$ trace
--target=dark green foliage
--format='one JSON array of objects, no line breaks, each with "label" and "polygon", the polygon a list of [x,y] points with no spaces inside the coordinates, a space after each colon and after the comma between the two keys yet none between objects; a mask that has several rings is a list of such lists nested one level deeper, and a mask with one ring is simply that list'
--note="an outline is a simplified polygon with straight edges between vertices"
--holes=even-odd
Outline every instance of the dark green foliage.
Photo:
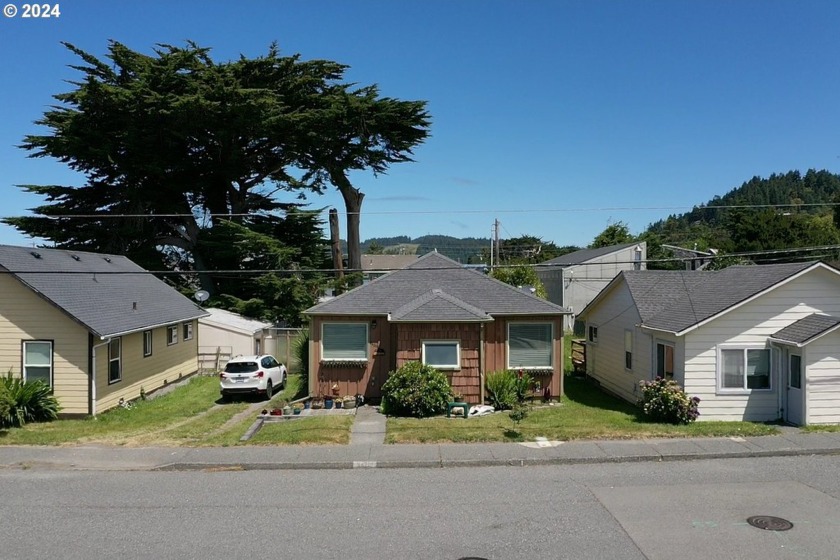
[{"label": "dark green foliage", "polygon": [[511,419],[516,427],[518,427],[520,422],[526,418],[527,418],[529,412],[527,406],[521,403],[517,403],[511,410],[508,414]]},{"label": "dark green foliage", "polygon": [[391,372],[387,381],[382,387],[382,401],[387,413],[396,416],[426,417],[445,412],[447,403],[453,395],[446,375],[431,367],[419,362],[407,362],[395,372]]},{"label": "dark green foliage", "polygon": [[4,419],[10,418],[10,413],[14,405],[14,401],[7,388],[5,383],[0,383],[0,427],[4,426]]},{"label": "dark green foliage", "polygon": [[675,424],[687,424],[695,421],[699,417],[698,405],[701,400],[697,397],[689,397],[676,381],[659,378],[649,382],[641,381],[642,395],[638,402],[644,413],[651,421]]},{"label": "dark green foliage", "polygon": [[0,427],[19,427],[31,422],[51,421],[57,418],[60,407],[49,386],[40,381],[25,382],[9,373],[2,380],[2,389],[0,393],[5,393],[12,403],[5,415],[0,416]]},{"label": "dark green foliage", "polygon": [[485,384],[487,391],[487,397],[496,410],[513,409],[516,405],[525,401],[526,397],[530,394],[533,383],[533,378],[526,373],[512,370],[500,370],[502,371],[491,372],[486,375]]},{"label": "dark green foliage", "polygon": [[490,276],[505,283],[517,287],[530,286],[535,288],[534,295],[543,299],[547,299],[547,293],[544,285],[537,275],[536,269],[531,266],[524,265],[499,268],[495,268],[490,272]]},{"label": "dark green foliage", "polygon": [[596,236],[589,248],[599,248],[632,242],[636,239],[630,233],[628,225],[622,221],[618,221],[607,226],[607,228]]},{"label": "dark green foliage", "polygon": [[303,376],[307,375],[309,371],[309,347],[310,337],[308,328],[304,328],[295,338],[292,343],[293,345],[293,352],[299,368],[299,373]]}]

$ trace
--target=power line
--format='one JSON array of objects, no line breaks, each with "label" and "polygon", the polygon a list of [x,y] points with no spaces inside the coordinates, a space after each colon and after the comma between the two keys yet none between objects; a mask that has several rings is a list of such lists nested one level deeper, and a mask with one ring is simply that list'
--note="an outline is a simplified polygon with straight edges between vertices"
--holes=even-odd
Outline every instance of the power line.
[{"label": "power line", "polygon": [[[402,210],[353,212],[339,211],[340,215],[410,215],[493,214],[562,213],[621,211],[658,211],[740,209],[821,207],[833,207],[840,206],[840,202],[821,202],[819,203],[808,203],[762,204],[691,206],[604,207],[510,209],[462,210]],[[70,214],[57,216],[41,215],[17,216],[0,216],[0,220],[41,218],[55,220],[70,219],[131,218],[173,218],[184,217],[201,218],[193,213],[142,214],[101,213],[99,214]],[[248,213],[225,213],[210,216],[220,218],[247,217],[270,217],[272,214]],[[300,214],[322,214],[328,212],[328,209],[316,210],[305,210],[299,209],[294,212]]]}]

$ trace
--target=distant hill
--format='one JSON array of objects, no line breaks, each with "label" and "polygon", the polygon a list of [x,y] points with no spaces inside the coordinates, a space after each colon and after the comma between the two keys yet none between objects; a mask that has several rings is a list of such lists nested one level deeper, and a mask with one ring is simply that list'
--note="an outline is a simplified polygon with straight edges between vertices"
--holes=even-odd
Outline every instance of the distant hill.
[{"label": "distant hill", "polygon": [[413,254],[422,255],[428,252],[436,250],[440,253],[459,262],[465,263],[480,262],[481,250],[489,248],[490,238],[462,238],[440,235],[427,235],[411,239],[406,236],[371,238],[364,241],[361,245],[362,253],[370,252],[371,246],[385,254]]}]

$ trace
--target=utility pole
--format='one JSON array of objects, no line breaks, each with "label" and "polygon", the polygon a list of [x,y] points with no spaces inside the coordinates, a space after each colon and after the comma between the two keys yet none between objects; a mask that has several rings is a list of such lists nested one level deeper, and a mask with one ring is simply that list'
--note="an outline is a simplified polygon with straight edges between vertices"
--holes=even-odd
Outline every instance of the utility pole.
[{"label": "utility pole", "polygon": [[342,292],[341,286],[344,275],[343,266],[343,258],[340,246],[340,235],[338,215],[337,210],[333,208],[329,212],[330,237],[331,241],[331,251],[336,278],[339,282],[336,291],[336,296]]},{"label": "utility pole", "polygon": [[500,256],[499,235],[499,226],[500,224],[497,218],[496,220],[495,218],[494,225],[495,252],[495,260],[496,266],[500,266]]}]

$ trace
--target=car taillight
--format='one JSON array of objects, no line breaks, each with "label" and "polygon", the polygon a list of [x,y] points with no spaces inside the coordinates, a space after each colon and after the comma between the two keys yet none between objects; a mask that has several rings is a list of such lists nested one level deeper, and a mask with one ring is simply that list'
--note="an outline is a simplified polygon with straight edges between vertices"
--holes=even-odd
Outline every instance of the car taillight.
[{"label": "car taillight", "polygon": [[261,370],[257,372],[256,375],[257,378],[263,378],[264,376],[264,372]]},{"label": "car taillight", "polygon": [[221,379],[225,379],[226,378],[226,374],[223,372],[219,374],[219,378]]}]

